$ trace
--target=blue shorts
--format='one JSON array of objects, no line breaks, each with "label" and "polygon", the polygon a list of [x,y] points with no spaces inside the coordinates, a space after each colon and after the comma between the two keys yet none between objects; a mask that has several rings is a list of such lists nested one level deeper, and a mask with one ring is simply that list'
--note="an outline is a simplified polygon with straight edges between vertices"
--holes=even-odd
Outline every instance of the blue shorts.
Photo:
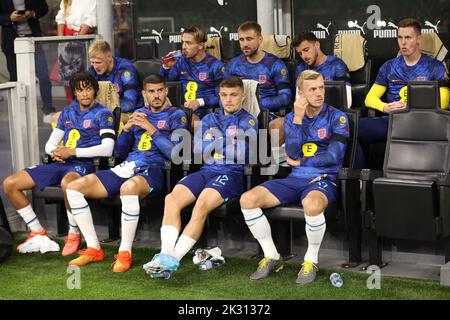
[{"label": "blue shorts", "polygon": [[281,179],[277,179],[264,182],[260,186],[264,187],[267,189],[280,201],[281,205],[294,204],[301,204],[302,200],[306,197],[309,192],[316,190],[322,192],[327,197],[329,205],[336,200],[338,196],[338,188],[334,182],[329,179],[324,179],[310,184],[310,179],[292,177],[288,176],[287,178]]},{"label": "blue shorts", "polygon": [[217,172],[200,169],[201,170],[191,174],[179,181],[178,183],[187,187],[197,199],[201,192],[206,188],[211,188],[219,192],[226,203],[230,199],[238,197],[243,193],[244,183],[243,174],[234,173],[222,174]]},{"label": "blue shorts", "polygon": [[274,120],[280,117],[276,114],[272,112],[269,112],[268,117],[268,121],[269,123]]},{"label": "blue shorts", "polygon": [[37,165],[37,166],[25,168],[24,170],[30,175],[38,189],[41,190],[48,186],[59,186],[62,180],[68,173],[73,172],[77,173],[82,176],[92,173],[94,170],[94,166],[88,162],[87,164],[81,163],[65,163],[53,162],[55,163]]},{"label": "blue shorts", "polygon": [[[119,176],[111,170],[101,170],[94,173],[98,178],[101,182],[107,191],[109,199],[113,198],[120,193],[120,189],[123,183],[124,183],[131,178],[123,178]],[[162,190],[164,183],[164,176],[161,170],[156,168],[150,168],[146,170],[136,174],[133,176],[141,176],[145,178],[150,187],[150,193],[154,190]]]}]

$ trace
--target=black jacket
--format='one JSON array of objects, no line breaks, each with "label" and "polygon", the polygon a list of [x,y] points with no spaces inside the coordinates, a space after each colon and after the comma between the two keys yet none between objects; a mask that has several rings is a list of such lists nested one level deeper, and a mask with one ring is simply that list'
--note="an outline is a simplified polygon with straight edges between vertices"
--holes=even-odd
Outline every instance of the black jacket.
[{"label": "black jacket", "polygon": [[[16,30],[10,19],[10,16],[13,11],[15,11],[13,0],[0,0],[0,24],[2,28],[1,41],[1,47],[3,52],[8,53],[14,53],[14,40],[17,36]],[[29,19],[28,21],[33,37],[41,36],[41,30],[40,25],[38,19],[47,14],[48,10],[48,6],[45,0],[25,0],[25,6],[26,10],[34,11],[36,15],[35,18]]]}]

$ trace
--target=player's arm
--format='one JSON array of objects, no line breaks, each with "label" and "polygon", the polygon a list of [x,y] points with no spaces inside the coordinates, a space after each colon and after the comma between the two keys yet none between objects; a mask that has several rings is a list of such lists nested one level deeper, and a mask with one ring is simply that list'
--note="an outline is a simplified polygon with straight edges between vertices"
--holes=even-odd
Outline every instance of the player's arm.
[{"label": "player's arm", "polygon": [[168,160],[172,159],[171,158],[173,147],[180,141],[172,141],[171,136],[172,132],[178,129],[184,129],[187,123],[187,119],[185,113],[180,110],[180,111],[171,116],[169,121],[170,133],[164,133],[158,130],[154,131],[151,135],[153,142]]},{"label": "player's arm", "polygon": [[441,109],[443,109],[445,110],[449,109],[449,105],[450,91],[448,87],[442,86],[440,88],[440,97]]},{"label": "player's arm", "polygon": [[180,73],[179,66],[178,68],[181,59],[178,59],[178,60],[174,66],[170,68],[164,68],[162,65],[160,68],[160,75],[166,79],[168,81],[179,81],[180,79]]},{"label": "player's arm", "polygon": [[289,75],[288,71],[286,67],[282,61],[279,61],[273,65],[272,69],[272,73],[277,92],[277,96],[274,96],[261,99],[260,104],[262,108],[268,109],[271,111],[277,111],[281,108],[286,107],[290,104],[292,95],[291,90],[291,85],[289,79]]},{"label": "player's arm", "polygon": [[313,167],[326,167],[333,166],[337,165],[343,161],[345,153],[347,141],[349,137],[349,131],[348,120],[346,116],[341,114],[333,120],[332,129],[332,133],[329,144],[327,150],[319,155],[311,157],[302,157],[302,164],[306,166]]},{"label": "player's arm", "polygon": [[384,110],[386,103],[381,100],[382,95],[383,96],[387,89],[387,87],[379,84],[374,83],[372,86],[365,99],[365,103],[366,107],[374,109],[379,111],[384,112]]},{"label": "player's arm", "polygon": [[75,153],[76,157],[81,158],[105,157],[111,156],[114,148],[115,133],[113,129],[101,129],[100,131],[101,143],[97,145],[89,147],[83,148],[76,148]]},{"label": "player's arm", "polygon": [[194,144],[193,151],[194,155],[203,156],[204,153],[206,156],[212,155],[211,154],[214,149],[215,145],[215,138],[217,138],[217,132],[211,129],[210,117],[207,114],[201,121],[201,125],[197,129],[194,136]]},{"label": "player's arm", "polygon": [[141,94],[138,90],[138,79],[136,74],[134,70],[128,70],[126,69],[121,71],[121,78],[123,95],[120,99],[120,107],[122,112],[127,113],[132,112],[136,109],[136,105],[138,101],[139,95]]},{"label": "player's arm", "polygon": [[231,144],[227,141],[226,149],[227,161],[230,154],[234,156],[233,162],[240,164],[248,163],[249,157],[249,151],[252,146],[256,146],[257,144],[258,127],[257,120],[252,116],[246,116],[239,124],[237,135],[233,139]]},{"label": "player's arm", "polygon": [[297,122],[293,120],[294,118],[294,113],[287,115],[284,121],[285,143],[285,148],[287,156],[291,159],[296,160],[300,159],[302,155],[303,135],[302,128],[302,124]]},{"label": "player's arm", "polygon": [[55,128],[52,132],[45,146],[45,151],[48,155],[52,155],[53,151],[58,147],[61,141],[64,137],[64,131],[58,128]]},{"label": "player's arm", "polygon": [[53,151],[60,145],[61,140],[63,140],[65,132],[65,124],[64,126],[66,116],[66,112],[67,111],[63,110],[58,118],[56,126],[53,130],[45,146],[45,151],[48,155],[52,155]]},{"label": "player's arm", "polygon": [[115,144],[114,150],[114,154],[117,158],[121,158],[122,159],[126,158],[132,147],[134,143],[134,133],[132,128],[131,127],[132,124],[131,119],[124,127]]}]

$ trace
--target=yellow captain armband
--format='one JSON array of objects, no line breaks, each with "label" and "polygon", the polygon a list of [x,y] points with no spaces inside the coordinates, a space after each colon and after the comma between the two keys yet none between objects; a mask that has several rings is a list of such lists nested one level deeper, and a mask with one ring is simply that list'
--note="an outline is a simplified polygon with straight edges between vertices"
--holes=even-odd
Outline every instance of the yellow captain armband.
[{"label": "yellow captain armband", "polygon": [[365,102],[366,107],[378,110],[382,112],[384,112],[384,108],[385,102],[381,101],[381,97],[383,96],[387,89],[387,87],[381,85],[375,84],[371,87],[371,88],[366,97]]},{"label": "yellow captain armband", "polygon": [[450,90],[450,89],[446,87],[441,87],[440,90],[440,95],[441,109],[447,110],[448,109],[449,109]]}]

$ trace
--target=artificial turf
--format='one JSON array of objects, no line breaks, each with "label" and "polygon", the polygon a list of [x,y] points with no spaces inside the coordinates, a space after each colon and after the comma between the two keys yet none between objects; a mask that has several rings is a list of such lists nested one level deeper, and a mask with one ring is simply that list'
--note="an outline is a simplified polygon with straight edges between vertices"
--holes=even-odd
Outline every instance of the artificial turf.
[{"label": "artificial turf", "polygon": [[[438,281],[431,281],[382,276],[380,290],[369,290],[365,284],[370,275],[340,270],[320,270],[314,284],[303,286],[296,285],[295,281],[299,266],[287,263],[283,271],[260,281],[252,281],[247,277],[256,269],[257,263],[256,259],[246,258],[226,257],[226,264],[206,271],[199,270],[192,262],[192,254],[188,254],[182,261],[180,269],[168,280],[152,279],[143,272],[142,267],[157,251],[153,249],[133,248],[133,267],[129,272],[116,274],[112,272],[111,265],[117,246],[103,246],[105,253],[105,261],[81,267],[80,278],[80,289],[68,289],[67,282],[74,273],[67,273],[67,263],[77,255],[61,257],[59,253],[45,253],[21,254],[14,252],[8,260],[0,265],[0,299],[57,299],[80,300],[88,299],[175,300],[291,300],[320,299],[361,299],[365,300],[394,299],[450,299],[450,288],[441,286]],[[330,284],[329,275],[335,271],[339,272],[345,281],[343,287],[335,288]],[[24,238],[16,237],[15,244]],[[57,240],[61,246],[63,241]]]}]

